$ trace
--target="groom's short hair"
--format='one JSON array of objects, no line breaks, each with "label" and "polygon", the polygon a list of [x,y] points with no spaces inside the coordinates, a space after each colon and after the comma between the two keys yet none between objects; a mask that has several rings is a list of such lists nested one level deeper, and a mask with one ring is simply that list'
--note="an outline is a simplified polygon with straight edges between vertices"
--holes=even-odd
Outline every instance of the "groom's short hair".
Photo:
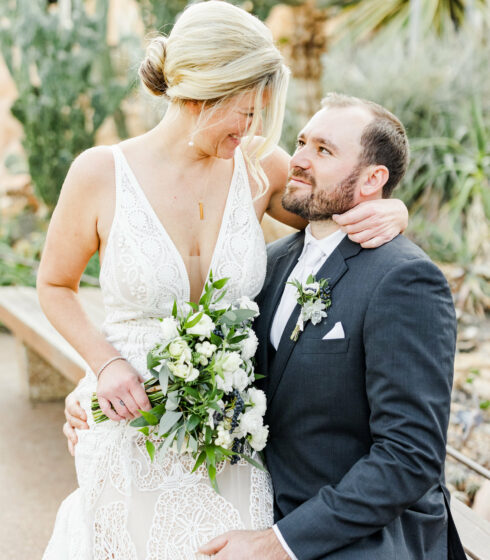
[{"label": "groom's short hair", "polygon": [[388,199],[405,174],[409,160],[409,143],[404,127],[398,118],[385,108],[374,102],[351,96],[332,92],[327,94],[321,103],[323,108],[340,108],[356,106],[365,107],[375,118],[364,128],[361,139],[362,151],[359,158],[359,166],[378,165],[385,165],[389,171],[389,179],[383,187],[382,197]]}]

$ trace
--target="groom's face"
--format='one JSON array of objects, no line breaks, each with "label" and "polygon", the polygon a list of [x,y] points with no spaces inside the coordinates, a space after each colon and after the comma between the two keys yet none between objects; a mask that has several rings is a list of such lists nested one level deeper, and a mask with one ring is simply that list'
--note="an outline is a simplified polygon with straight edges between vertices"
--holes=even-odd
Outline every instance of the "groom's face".
[{"label": "groom's face", "polygon": [[290,163],[289,181],[282,201],[285,208],[309,221],[328,220],[333,214],[345,212],[359,202],[358,195],[359,186],[363,180],[364,166],[358,164],[362,149],[361,139],[364,128],[373,118],[369,111],[361,107],[347,107],[343,108],[325,108],[317,112],[298,135],[297,147]]}]

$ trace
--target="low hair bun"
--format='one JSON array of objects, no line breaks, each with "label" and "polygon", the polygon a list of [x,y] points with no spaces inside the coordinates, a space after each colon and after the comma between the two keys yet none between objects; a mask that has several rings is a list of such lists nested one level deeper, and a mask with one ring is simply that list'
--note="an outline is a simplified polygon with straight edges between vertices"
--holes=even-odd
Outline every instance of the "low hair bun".
[{"label": "low hair bun", "polygon": [[167,38],[163,36],[158,36],[151,41],[146,51],[146,56],[139,68],[139,75],[143,84],[151,94],[161,96],[165,94],[168,87],[164,70],[166,55],[166,48]]}]

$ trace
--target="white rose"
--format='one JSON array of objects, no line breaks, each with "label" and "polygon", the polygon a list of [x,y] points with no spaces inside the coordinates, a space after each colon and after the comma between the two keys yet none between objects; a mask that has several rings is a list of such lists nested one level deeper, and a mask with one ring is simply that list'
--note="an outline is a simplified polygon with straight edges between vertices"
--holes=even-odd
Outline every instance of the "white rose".
[{"label": "white rose", "polygon": [[183,379],[189,382],[196,380],[200,373],[198,369],[192,367],[192,365],[184,362],[180,362],[176,363],[167,363],[170,370],[175,376]]},{"label": "white rose", "polygon": [[[215,325],[212,320],[209,316],[203,313],[201,318],[197,324],[192,327],[186,329],[188,334],[192,334],[209,338],[211,334],[211,332],[215,329]],[[196,318],[199,313],[194,313],[188,320],[191,321]]]},{"label": "white rose", "polygon": [[218,436],[215,440],[215,445],[223,447],[228,449],[232,446],[233,438],[229,431],[225,429],[222,424],[217,427]]},{"label": "white rose", "polygon": [[238,352],[231,352],[227,353],[223,351],[216,362],[216,368],[225,372],[234,372],[242,365],[243,361]]},{"label": "white rose", "polygon": [[196,343],[195,348],[196,352],[207,358],[210,358],[214,353],[217,349],[216,345],[212,344],[208,341],[205,341],[201,343],[200,342]]},{"label": "white rose", "polygon": [[256,433],[263,425],[263,419],[261,415],[254,409],[250,409],[242,415],[239,426],[241,431],[252,434]]},{"label": "white rose", "polygon": [[242,357],[245,361],[251,358],[255,355],[258,345],[258,339],[253,330],[249,330],[248,337],[240,342],[240,348]]},{"label": "white rose", "polygon": [[179,322],[173,317],[167,317],[162,320],[161,324],[162,336],[164,340],[169,341],[179,336],[179,330],[178,332]]},{"label": "white rose", "polygon": [[237,305],[238,305],[240,309],[248,309],[256,312],[256,316],[257,316],[261,313],[259,313],[259,308],[258,304],[246,296],[241,296],[237,301]]},{"label": "white rose", "polygon": [[233,389],[233,372],[223,371],[222,375],[218,373],[215,378],[218,389],[222,390],[226,393],[230,393]]},{"label": "white rose", "polygon": [[168,351],[171,356],[174,360],[181,361],[185,361],[190,362],[192,356],[191,351],[186,341],[181,339],[177,339],[170,343],[168,347]]},{"label": "white rose", "polygon": [[248,398],[254,405],[252,410],[256,411],[256,412],[262,416],[266,413],[266,398],[265,393],[261,390],[260,390],[253,387],[248,390]]},{"label": "white rose", "polygon": [[209,362],[209,361],[206,357],[201,355],[202,356],[199,356],[197,360],[199,364],[203,366],[207,366]]},{"label": "white rose", "polygon": [[320,286],[318,282],[315,282],[305,285],[304,290],[305,294],[311,295],[315,295],[319,292]]},{"label": "white rose", "polygon": [[269,430],[268,426],[261,426],[257,431],[253,433],[249,441],[252,448],[257,451],[262,451],[266,444],[268,438]]},{"label": "white rose", "polygon": [[248,375],[246,371],[240,368],[233,373],[233,385],[237,390],[241,392],[245,390],[245,389],[248,385]]}]

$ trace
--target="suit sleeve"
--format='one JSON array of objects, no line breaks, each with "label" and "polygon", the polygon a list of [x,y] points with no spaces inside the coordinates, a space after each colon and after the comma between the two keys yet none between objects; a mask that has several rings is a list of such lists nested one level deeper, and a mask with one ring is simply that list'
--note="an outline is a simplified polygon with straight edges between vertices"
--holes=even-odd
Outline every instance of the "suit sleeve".
[{"label": "suit sleeve", "polygon": [[353,465],[337,485],[324,487],[313,497],[276,524],[291,550],[302,560],[321,558],[335,550],[346,546],[383,528],[419,499],[440,480],[444,461],[452,382],[456,334],[456,324],[452,298],[444,276],[430,260],[413,259],[395,267],[385,275],[373,294],[365,315],[363,334],[366,374],[366,392],[370,407],[370,426],[372,441],[370,452]]}]

